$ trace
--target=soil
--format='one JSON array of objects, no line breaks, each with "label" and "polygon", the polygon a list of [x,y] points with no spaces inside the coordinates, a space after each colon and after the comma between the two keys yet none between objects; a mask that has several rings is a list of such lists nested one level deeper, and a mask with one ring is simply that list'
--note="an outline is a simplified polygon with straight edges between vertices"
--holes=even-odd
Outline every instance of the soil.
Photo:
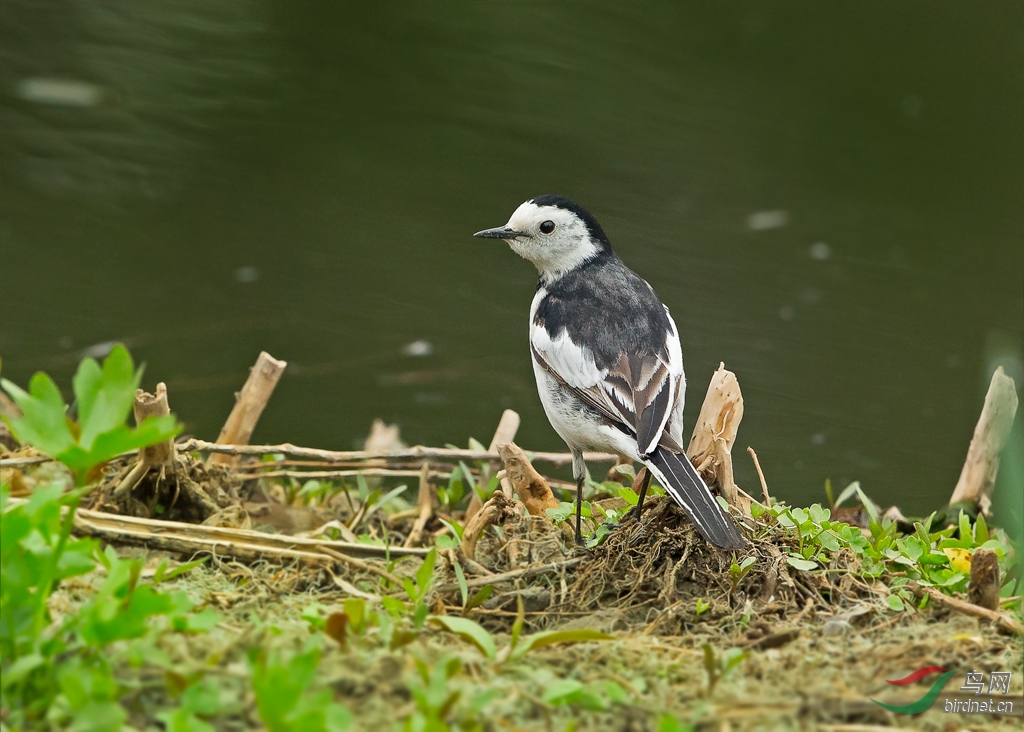
[{"label": "soil", "polygon": [[[581,730],[657,730],[657,716],[667,712],[702,729],[867,730],[882,727],[935,730],[1021,728],[1024,647],[1020,638],[1004,635],[976,619],[933,608],[896,613],[886,608],[885,589],[849,574],[797,572],[786,562],[786,540],[771,534],[753,540],[745,555],[712,550],[675,506],[663,499],[652,499],[640,522],[625,523],[591,552],[580,553],[548,519],[515,512],[501,526],[490,529],[477,544],[474,559],[484,572],[524,571],[518,578],[495,584],[495,594],[467,615],[492,632],[499,647],[507,642],[521,611],[524,635],[542,630],[586,628],[614,634],[614,641],[550,646],[533,651],[512,671],[496,674],[473,646],[454,635],[429,629],[408,645],[392,650],[354,640],[344,648],[328,642],[317,674],[356,717],[358,729],[391,728],[416,709],[409,682],[421,661],[429,666],[454,657],[461,662],[467,690],[486,681],[499,695],[485,729],[564,729],[576,719]],[[200,606],[211,606],[225,616],[218,628],[200,636],[165,633],[159,644],[186,676],[199,672],[215,674],[238,713],[223,729],[247,729],[258,726],[245,666],[247,648],[299,650],[310,639],[310,625],[302,613],[316,603],[325,616],[340,610],[353,587],[371,596],[381,590],[379,576],[343,563],[320,569],[274,559],[243,563],[219,556],[163,586],[185,590]],[[148,474],[126,499],[114,500],[113,491],[131,465],[113,465],[90,507],[129,515],[294,533],[302,527],[351,518],[358,505],[334,495],[312,506],[288,500],[281,482],[246,479],[232,468],[210,467],[192,455],[182,455],[173,474]],[[1010,698],[1019,700],[1017,716],[946,714],[941,702],[960,693],[953,682],[932,709],[917,716],[898,715],[871,702],[873,698],[900,705],[920,698],[933,678],[905,688],[886,684],[924,665],[955,669],[1012,672]],[[566,677],[595,688],[610,680],[628,691],[629,701],[604,711],[554,706],[542,701],[546,688]],[[433,612],[459,614],[462,600],[449,548],[434,569]],[[374,513],[357,531],[402,545],[419,512],[413,508],[393,514]],[[54,613],[70,612],[94,588],[96,574],[68,580],[53,597]],[[169,704],[163,684],[142,684],[128,707],[137,711],[136,727],[153,723],[144,710]],[[450,530],[436,515],[426,525],[423,542],[429,547]],[[168,555],[141,547],[120,546],[118,551],[142,557],[152,567]],[[407,557],[390,568],[401,577],[414,575],[420,560]],[[757,559],[741,578],[730,568],[747,555]],[[747,653],[732,670],[719,674],[724,659]],[[525,569],[552,566],[531,576]]]}]

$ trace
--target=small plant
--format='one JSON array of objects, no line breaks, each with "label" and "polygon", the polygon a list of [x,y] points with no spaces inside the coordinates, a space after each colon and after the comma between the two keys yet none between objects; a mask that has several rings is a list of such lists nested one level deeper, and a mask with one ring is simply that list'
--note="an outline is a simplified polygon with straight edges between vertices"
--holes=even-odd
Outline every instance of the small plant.
[{"label": "small plant", "polygon": [[750,556],[745,558],[739,563],[734,562],[729,569],[731,585],[730,593],[730,597],[734,595],[740,583],[747,575],[756,562],[756,556]]},{"label": "small plant", "polygon": [[189,685],[181,695],[179,708],[157,712],[155,717],[162,722],[168,732],[215,732],[215,727],[206,721],[217,714],[221,707],[219,687],[213,679],[205,679]]},{"label": "small plant", "polygon": [[[587,538],[587,547],[592,549],[598,545],[617,528],[630,510],[636,507],[639,501],[638,495],[630,486],[626,486],[614,481],[595,482],[588,477],[585,486],[592,491],[595,498],[619,498],[625,503],[625,507],[613,508],[606,508],[596,502],[583,500],[581,514],[584,519],[596,518],[599,514],[602,520]],[[557,507],[547,509],[546,514],[556,524],[570,522],[575,526],[575,502],[560,502]],[[652,483],[648,491],[648,498],[656,496],[664,495],[664,489]],[[620,465],[617,469],[623,474],[632,476],[633,471],[632,466]]]},{"label": "small plant", "polygon": [[732,672],[750,653],[737,648],[730,649],[719,655],[709,643],[703,645],[703,660],[707,683],[706,695],[710,697],[718,683]]},{"label": "small plant", "polygon": [[[80,421],[69,420],[61,394],[50,377],[40,372],[32,376],[29,393],[4,379],[2,384],[24,414],[7,422],[15,436],[65,464],[75,477],[75,488],[67,493],[60,483],[38,487],[26,502],[10,506],[9,487],[0,485],[0,671],[0,703],[7,712],[5,723],[13,728],[44,724],[61,727],[72,719],[77,729],[120,730],[128,715],[117,701],[124,690],[114,674],[114,662],[137,652],[139,646],[114,645],[121,641],[138,641],[151,633],[153,618],[165,618],[172,630],[200,633],[220,620],[214,611],[192,614],[193,604],[184,593],[162,593],[154,588],[157,583],[196,564],[168,572],[163,564],[151,585],[140,584],[141,561],[120,559],[110,547],[101,553],[95,540],[71,538],[75,512],[98,466],[123,452],[169,440],[180,430],[173,416],[149,418],[134,430],[126,425],[142,370],[136,370],[126,349],[117,345],[101,366],[90,358],[82,362],[73,380]],[[107,572],[99,591],[76,611],[55,624],[49,609],[49,599],[63,580],[92,571],[100,564]]]},{"label": "small plant", "polygon": [[541,632],[522,638],[521,634],[524,618],[522,601],[519,597],[519,612],[513,627],[509,643],[499,649],[490,633],[476,622],[467,618],[455,616],[430,616],[429,621],[459,636],[475,645],[485,658],[497,664],[517,661],[533,650],[552,644],[614,640],[613,636],[590,629],[582,629],[547,631]]},{"label": "small plant", "polygon": [[250,651],[249,659],[252,671],[252,684],[260,717],[270,732],[292,732],[299,729],[305,732],[343,732],[351,728],[352,720],[351,714],[342,706],[332,701],[332,692],[328,689],[317,692],[309,692],[321,655],[320,648],[310,647],[286,661],[259,648]]},{"label": "small plant", "polygon": [[59,390],[51,378],[43,372],[38,372],[31,378],[28,393],[8,380],[2,379],[0,383],[23,413],[21,417],[4,418],[13,433],[22,443],[31,445],[63,463],[73,472],[77,486],[84,486],[96,467],[125,452],[160,443],[175,436],[181,429],[173,415],[146,418],[136,429],[126,425],[142,375],[143,368],[135,369],[129,352],[119,344],[109,354],[101,367],[93,358],[85,359],[80,365],[73,380],[79,419],[77,423],[66,417],[67,408]]},{"label": "small plant", "polygon": [[699,622],[701,616],[710,608],[710,604],[702,598],[697,598],[695,605],[695,613],[694,618],[695,622]]},{"label": "small plant", "polygon": [[464,571],[460,563],[454,563],[454,569],[458,585],[459,585],[462,602],[462,615],[465,616],[473,609],[483,604],[494,592],[494,585],[486,585],[471,596],[469,595],[468,586]]},{"label": "small plant", "polygon": [[772,522],[794,537],[796,544],[786,557],[789,565],[799,571],[823,571],[842,553],[852,554],[857,561],[856,574],[866,578],[876,578],[892,573],[887,604],[895,612],[914,607],[917,600],[905,586],[910,580],[953,594],[965,591],[970,579],[970,557],[977,548],[994,549],[1002,566],[1004,577],[1020,562],[1004,532],[990,530],[982,515],[973,524],[966,513],[960,512],[956,525],[932,530],[935,514],[914,523],[914,534],[900,535],[894,522],[885,517],[880,517],[876,506],[856,482],[846,488],[837,499],[837,504],[855,495],[863,506],[869,521],[867,532],[845,523],[832,520],[830,510],[816,504],[805,509],[790,507],[776,501],[769,507],[751,504],[753,518],[760,519],[767,532]]}]

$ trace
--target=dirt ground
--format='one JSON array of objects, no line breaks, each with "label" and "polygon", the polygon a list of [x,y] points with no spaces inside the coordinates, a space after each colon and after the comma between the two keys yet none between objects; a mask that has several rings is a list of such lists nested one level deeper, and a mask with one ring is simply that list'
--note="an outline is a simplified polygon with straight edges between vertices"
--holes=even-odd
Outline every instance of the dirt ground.
[{"label": "dirt ground", "polygon": [[[227,552],[160,587],[185,590],[194,601],[223,615],[222,623],[204,635],[161,634],[157,643],[184,680],[203,673],[219,680],[222,703],[232,712],[219,719],[217,729],[258,728],[246,659],[253,648],[286,654],[297,652],[317,636],[324,650],[317,681],[355,716],[355,729],[400,729],[417,708],[414,692],[423,668],[452,667],[446,687],[464,700],[490,690],[477,718],[483,729],[603,730],[696,729],[732,730],[1021,729],[1024,710],[1021,638],[1005,635],[977,619],[935,608],[894,613],[885,605],[883,592],[850,574],[796,572],[785,560],[786,545],[772,535],[753,540],[746,556],[757,557],[749,572],[737,579],[730,569],[738,557],[709,548],[678,509],[663,498],[655,498],[639,524],[624,525],[589,553],[573,548],[564,530],[547,519],[518,512],[480,538],[468,579],[522,570],[518,576],[494,583],[494,594],[466,615],[490,631],[498,648],[508,643],[518,616],[524,636],[546,630],[590,629],[610,634],[613,640],[546,646],[513,663],[494,662],[464,639],[428,624],[403,644],[381,642],[374,629],[341,645],[317,631],[309,619],[341,613],[354,591],[373,608],[383,594],[379,574],[344,563],[316,565],[273,557],[239,560]],[[188,456],[179,479],[152,477],[118,504],[110,493],[129,466],[115,464],[92,501],[92,509],[148,516],[188,520],[205,517],[207,523],[287,533],[348,515],[359,507],[332,494],[311,505],[288,496],[278,482],[243,478],[228,468],[210,468]],[[1010,671],[1015,715],[945,713],[945,699],[968,699],[959,688],[967,671]],[[923,696],[934,677],[901,688],[887,683],[926,665],[959,670],[930,710],[914,716],[896,714],[873,703],[906,704]],[[440,550],[428,603],[434,614],[460,614],[462,601],[452,548]],[[413,508],[372,515],[358,531],[401,544],[413,530],[419,511]],[[132,698],[125,703],[139,729],[152,725],[146,711],[170,703],[165,685],[142,673]],[[96,572],[66,581],[52,599],[51,608],[58,617],[89,596],[102,577]],[[155,548],[150,541],[114,542],[121,554],[143,558],[150,572],[161,560],[191,560],[189,553]],[[568,680],[596,694],[564,703],[551,698],[552,689]],[[424,526],[424,545],[430,547],[449,531],[437,512]],[[414,577],[422,559],[410,556],[388,566],[399,577]],[[201,491],[206,508],[189,503],[188,496]],[[665,715],[673,716],[681,726],[666,726]]]}]

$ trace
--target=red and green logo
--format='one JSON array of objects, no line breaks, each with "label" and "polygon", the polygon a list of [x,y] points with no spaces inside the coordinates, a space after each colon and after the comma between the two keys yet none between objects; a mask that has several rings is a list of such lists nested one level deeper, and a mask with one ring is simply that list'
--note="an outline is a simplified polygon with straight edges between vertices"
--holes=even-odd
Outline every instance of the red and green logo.
[{"label": "red and green logo", "polygon": [[890,684],[900,686],[908,685],[917,682],[934,673],[943,672],[942,676],[936,679],[928,691],[918,700],[909,704],[901,705],[891,705],[872,699],[871,700],[880,706],[895,713],[904,714],[918,714],[928,709],[933,704],[945,685],[952,676],[958,672],[955,668],[951,670],[944,667],[934,666],[929,666],[920,668],[903,678],[895,680],[885,680]]}]

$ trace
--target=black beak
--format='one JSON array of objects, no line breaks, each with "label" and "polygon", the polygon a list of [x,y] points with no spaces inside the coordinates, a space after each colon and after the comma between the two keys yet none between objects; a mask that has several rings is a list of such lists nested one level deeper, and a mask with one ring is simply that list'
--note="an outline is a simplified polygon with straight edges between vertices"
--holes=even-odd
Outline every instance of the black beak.
[{"label": "black beak", "polygon": [[493,228],[480,231],[473,234],[474,237],[482,238],[503,239],[513,239],[524,234],[506,226],[505,227]]}]

